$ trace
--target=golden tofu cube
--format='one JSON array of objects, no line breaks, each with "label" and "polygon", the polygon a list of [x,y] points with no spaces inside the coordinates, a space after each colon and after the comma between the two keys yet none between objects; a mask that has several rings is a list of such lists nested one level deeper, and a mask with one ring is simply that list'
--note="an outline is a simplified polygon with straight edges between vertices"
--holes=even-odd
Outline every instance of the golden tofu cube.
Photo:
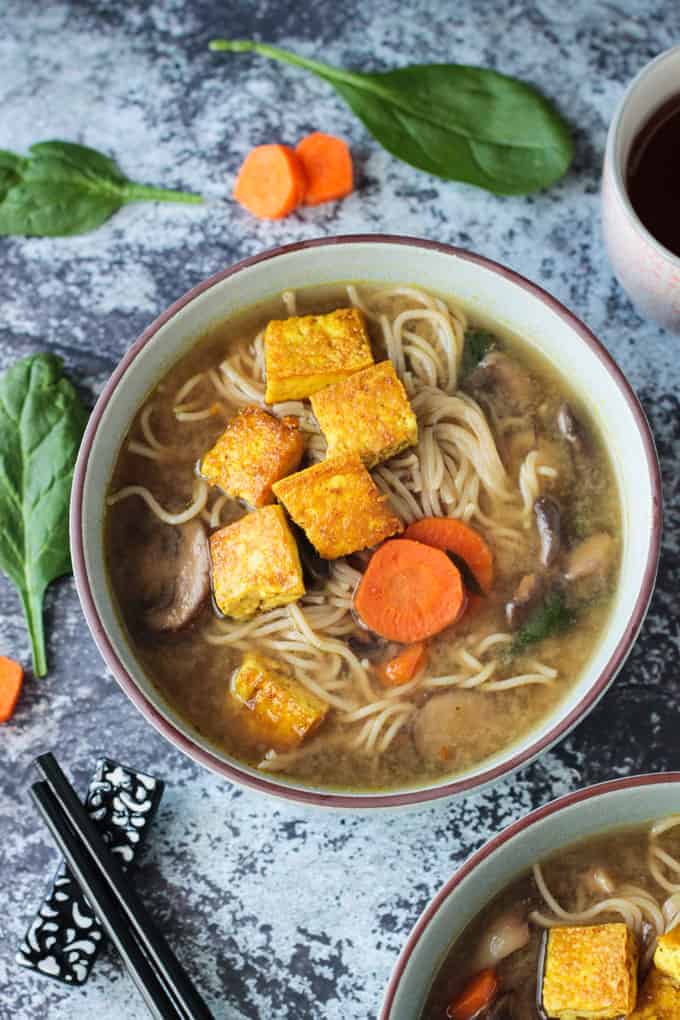
[{"label": "golden tofu cube", "polygon": [[280,506],[269,506],[255,511],[212,534],[210,538],[213,595],[217,607],[224,615],[239,619],[249,618],[259,611],[263,611],[295,601],[305,593],[301,566],[296,542]]},{"label": "golden tofu cube", "polygon": [[680,986],[680,925],[664,935],[659,937],[654,956],[654,964],[660,970]]},{"label": "golden tofu cube", "polygon": [[266,327],[264,339],[266,374],[266,400],[269,404],[307,397],[326,386],[333,384],[372,364],[373,358],[363,315],[357,308],[343,308],[323,315],[310,315],[270,321]]},{"label": "golden tofu cube", "polygon": [[247,653],[240,667],[233,675],[230,688],[231,694],[250,714],[248,721],[249,735],[258,737],[259,741],[279,751],[289,750],[300,745],[302,741],[321,725],[328,711],[329,706],[309,691],[288,673],[275,660],[253,653]]},{"label": "golden tofu cube", "polygon": [[403,530],[403,524],[393,511],[357,455],[340,458],[329,458],[274,484],[274,492],[292,518],[306,533],[321,557],[332,559],[374,546],[389,537]]},{"label": "golden tofu cube", "polygon": [[550,930],[547,943],[542,993],[543,1008],[548,1017],[555,1020],[612,1020],[629,1014],[635,1007],[637,996],[637,946],[632,933],[623,922],[582,927],[558,927]]},{"label": "golden tofu cube", "polygon": [[384,361],[356,373],[349,378],[319,391],[311,397],[311,406],[328,444],[328,456],[340,456],[354,453],[359,455],[367,467],[371,467],[417,443],[418,437],[417,421],[404,388],[391,361]]},{"label": "golden tofu cube", "polygon": [[209,482],[219,487],[229,496],[240,499],[257,508],[274,502],[272,484],[298,468],[304,449],[304,440],[297,419],[293,417],[277,418],[256,406],[246,406],[231,420],[226,430],[203,458],[200,465],[200,474]]},{"label": "golden tofu cube", "polygon": [[680,985],[674,984],[672,980],[653,966],[640,991],[637,1007],[630,1016],[629,1020],[680,1020]]}]

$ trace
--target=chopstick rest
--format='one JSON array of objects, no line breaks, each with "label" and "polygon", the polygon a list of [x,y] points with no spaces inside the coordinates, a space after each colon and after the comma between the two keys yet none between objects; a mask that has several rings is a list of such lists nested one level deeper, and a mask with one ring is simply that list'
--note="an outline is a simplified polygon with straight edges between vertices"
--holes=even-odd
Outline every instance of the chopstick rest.
[{"label": "chopstick rest", "polygon": [[[61,864],[50,891],[29,928],[16,957],[18,964],[70,985],[82,985],[87,979],[104,939],[102,927],[67,867]],[[127,868],[133,863],[160,803],[164,787],[161,780],[106,758],[101,758],[89,783],[85,806],[110,850],[118,856],[122,867]]]}]

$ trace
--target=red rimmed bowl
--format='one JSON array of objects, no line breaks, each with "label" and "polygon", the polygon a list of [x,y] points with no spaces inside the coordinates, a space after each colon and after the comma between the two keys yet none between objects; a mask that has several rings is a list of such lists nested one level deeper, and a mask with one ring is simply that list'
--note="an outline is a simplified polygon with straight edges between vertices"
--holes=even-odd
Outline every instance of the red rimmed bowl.
[{"label": "red rimmed bowl", "polygon": [[575,842],[619,828],[640,825],[677,812],[680,805],[680,773],[635,776],[602,783],[562,797],[535,811],[507,828],[472,855],[435,896],[416,923],[398,959],[388,986],[379,1020],[418,1020],[425,1006],[433,981],[449,950],[468,925],[492,899],[537,861]]},{"label": "red rimmed bowl", "polygon": [[[87,623],[105,660],[123,690],[152,725],[190,757],[228,779],[264,792],[315,805],[345,808],[392,808],[463,794],[513,771],[559,740],[591,710],[621,668],[641,625],[653,591],[661,533],[660,477],[652,436],[637,398],[609,354],[582,322],[542,289],[498,263],[454,247],[414,238],[361,235],[302,242],[251,257],[211,277],[176,302],[133,344],[106,385],[90,419],[77,464],[71,505],[71,544],[77,588]],[[545,354],[587,400],[606,440],[619,487],[623,511],[623,551],[620,581],[605,633],[583,674],[553,712],[521,739],[492,758],[452,779],[385,792],[358,793],[310,787],[252,769],[211,746],[165,701],[136,660],[119,619],[107,579],[103,539],[106,494],[118,450],[139,407],[162,376],[215,320],[274,296],[283,289],[334,283],[343,280],[411,283],[460,298],[473,314],[476,308]]]}]

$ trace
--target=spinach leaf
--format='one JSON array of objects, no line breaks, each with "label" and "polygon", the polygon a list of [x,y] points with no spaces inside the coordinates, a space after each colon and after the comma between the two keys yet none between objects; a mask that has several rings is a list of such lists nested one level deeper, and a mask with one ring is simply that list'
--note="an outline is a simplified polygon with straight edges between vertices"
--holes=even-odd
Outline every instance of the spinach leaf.
[{"label": "spinach leaf", "polygon": [[480,330],[468,330],[465,334],[461,371],[463,376],[467,376],[475,369],[494,346],[496,341],[494,335],[488,331]]},{"label": "spinach leaf", "polygon": [[47,673],[42,610],[44,592],[50,582],[71,570],[68,528],[68,510],[75,459],[87,418],[87,413],[71,383],[62,376],[62,360],[51,354],[36,354],[19,361],[0,376],[0,567],[14,583],[20,595],[32,644],[34,674],[41,677]]},{"label": "spinach leaf", "polygon": [[126,203],[143,200],[153,200],[194,203],[202,202],[202,198],[197,195],[150,187],[130,181],[110,158],[90,148],[70,142],[50,141],[32,145],[27,159],[8,152],[0,152],[0,235],[67,236],[81,233],[97,228]]},{"label": "spinach leaf", "polygon": [[19,181],[25,165],[27,161],[21,157],[11,152],[4,150],[0,150],[0,202],[3,200],[9,188]]},{"label": "spinach leaf", "polygon": [[246,40],[212,40],[210,49],[220,52],[252,52],[304,68],[331,84],[373,135],[393,156],[444,179],[460,180],[502,195],[525,194],[548,186],[564,174],[572,161],[573,147],[568,128],[548,100],[527,84],[489,69],[453,64],[414,65],[388,72],[360,73],[336,68],[269,45]]},{"label": "spinach leaf", "polygon": [[532,612],[524,625],[515,635],[511,648],[511,653],[517,653],[553,634],[559,633],[571,626],[575,620],[575,611],[568,607],[563,593],[559,591],[554,591]]}]

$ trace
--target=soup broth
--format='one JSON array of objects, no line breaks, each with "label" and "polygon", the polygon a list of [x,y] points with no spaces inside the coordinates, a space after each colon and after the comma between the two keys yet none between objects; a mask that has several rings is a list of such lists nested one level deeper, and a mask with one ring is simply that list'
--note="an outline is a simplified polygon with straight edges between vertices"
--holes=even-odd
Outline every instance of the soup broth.
[{"label": "soup broth", "polygon": [[[421,1020],[450,1020],[467,982],[484,967],[493,970],[500,986],[493,1005],[479,1015],[480,1020],[508,1020],[541,1020],[537,1002],[541,999],[539,958],[545,930],[562,925],[583,929],[595,925],[625,923],[633,933],[637,951],[639,984],[641,990],[649,973],[658,937],[674,928],[680,917],[680,815],[658,822],[658,830],[649,825],[616,831],[568,846],[536,865],[533,870],[520,876],[488,904],[455,942],[436,978]],[[579,980],[575,963],[572,978],[575,988]],[[680,987],[676,1001],[680,1010]],[[646,992],[640,991],[640,1004]]]},{"label": "soup broth", "polygon": [[[356,284],[290,292],[212,326],[149,394],[120,450],[111,482],[105,540],[111,586],[135,656],[170,707],[220,752],[260,769],[319,786],[359,790],[386,789],[430,782],[471,769],[525,736],[565,697],[592,655],[608,615],[620,557],[620,511],[616,481],[595,423],[567,383],[544,358],[492,324],[470,322],[456,302],[407,287],[370,287]],[[391,359],[418,419],[418,444],[371,468],[373,480],[405,526],[424,517],[453,517],[472,527],[491,551],[493,582],[484,592],[468,565],[456,559],[467,587],[467,608],[459,620],[427,641],[425,666],[414,678],[395,686],[380,681],[380,666],[401,648],[366,629],[355,613],[352,599],[370,558],[370,550],[322,562],[298,531],[307,592],[299,601],[243,619],[222,618],[213,600],[201,599],[205,554],[191,560],[204,532],[211,535],[250,512],[243,504],[197,478],[197,465],[241,407],[264,405],[263,330],[270,320],[357,306],[364,308],[374,360]],[[230,694],[230,678],[249,650],[267,655],[329,707],[321,726],[292,750],[270,747]],[[325,459],[326,443],[307,401],[294,400],[267,408],[279,417],[296,417],[306,441],[302,468]]]}]

